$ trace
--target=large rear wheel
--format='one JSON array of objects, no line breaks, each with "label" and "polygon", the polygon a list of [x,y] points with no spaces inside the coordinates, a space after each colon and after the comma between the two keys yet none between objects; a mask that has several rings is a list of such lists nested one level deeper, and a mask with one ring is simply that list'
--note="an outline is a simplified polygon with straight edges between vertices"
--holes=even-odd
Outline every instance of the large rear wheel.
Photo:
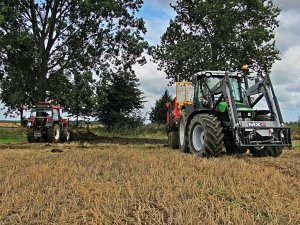
[{"label": "large rear wheel", "polygon": [[59,142],[60,138],[60,126],[58,124],[54,124],[53,126],[48,129],[47,136],[49,142],[53,142],[55,143]]},{"label": "large rear wheel", "polygon": [[221,124],[216,117],[206,114],[198,114],[192,119],[189,127],[188,138],[189,147],[191,152],[200,156],[209,157],[214,156],[218,156],[222,150],[223,142],[223,130]]}]

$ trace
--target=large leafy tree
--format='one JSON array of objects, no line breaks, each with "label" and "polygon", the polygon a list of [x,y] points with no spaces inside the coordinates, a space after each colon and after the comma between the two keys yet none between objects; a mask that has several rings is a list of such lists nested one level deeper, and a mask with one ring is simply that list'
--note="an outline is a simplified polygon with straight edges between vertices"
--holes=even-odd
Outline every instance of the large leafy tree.
[{"label": "large leafy tree", "polygon": [[143,117],[141,116],[140,111],[143,107],[143,92],[139,88],[138,80],[134,74],[130,72],[118,71],[118,72],[109,74],[111,76],[103,81],[107,83],[102,85],[98,87],[105,93],[106,98],[105,103],[99,110],[96,115],[103,124],[109,129],[117,127],[130,126],[140,125],[143,121]]},{"label": "large leafy tree", "polygon": [[167,90],[165,90],[165,91],[161,97],[157,100],[156,101],[154,107],[152,107],[150,112],[149,115],[150,116],[149,118],[152,123],[156,123],[161,124],[165,123],[167,108],[166,103],[172,101],[172,97],[171,96]]},{"label": "large leafy tree", "polygon": [[280,9],[274,5],[272,0],[198,0],[178,0],[176,4],[172,7],[177,14],[174,20],[171,20],[166,32],[162,36],[160,45],[152,49],[152,56],[159,62],[160,68],[164,70],[171,81],[189,80],[192,75],[201,70],[224,70],[240,68],[242,64],[256,62],[263,71],[268,73],[274,61],[278,59],[278,51],[275,45],[274,36],[274,31],[278,24],[277,16],[279,15]]},{"label": "large leafy tree", "polygon": [[12,39],[14,42],[15,48],[7,54],[7,58],[5,61],[5,71],[11,76],[4,76],[4,70],[1,76],[3,76],[0,82],[0,98],[5,104],[7,110],[6,115],[16,112],[20,115],[21,121],[23,120],[23,112],[27,107],[33,99],[32,98],[35,94],[35,86],[36,78],[35,73],[36,69],[34,65],[34,47],[31,36],[25,33],[19,33],[8,42],[12,43]]},{"label": "large leafy tree", "polygon": [[7,110],[6,116],[14,112],[20,115],[22,122],[23,116],[23,110],[27,108],[28,104],[32,101],[32,97],[35,96],[36,69],[35,64],[35,57],[36,49],[32,34],[30,34],[21,26],[21,22],[17,8],[9,7],[15,3],[12,0],[7,6],[3,0],[0,4],[0,99],[6,104],[4,104]]},{"label": "large leafy tree", "polygon": [[[123,71],[130,70],[132,65],[137,62],[143,63],[144,59],[141,54],[147,45],[142,36],[146,31],[143,19],[134,17],[144,1],[141,0],[35,0],[2,0],[0,3],[0,60],[5,66],[9,60],[11,68],[18,66],[8,59],[10,54],[18,49],[17,45],[16,47],[18,34],[23,33],[31,37],[33,54],[28,56],[34,63],[27,68],[32,69],[31,76],[34,77],[34,93],[29,93],[32,102],[47,100],[50,86],[49,82],[50,77],[59,74],[67,74],[75,70],[82,72],[89,71],[95,71],[100,75],[105,71],[113,68],[115,71],[121,68]],[[9,79],[13,74],[3,66],[4,73],[3,77]],[[16,88],[23,88],[18,83],[15,83]],[[20,72],[16,76],[23,76]]]}]

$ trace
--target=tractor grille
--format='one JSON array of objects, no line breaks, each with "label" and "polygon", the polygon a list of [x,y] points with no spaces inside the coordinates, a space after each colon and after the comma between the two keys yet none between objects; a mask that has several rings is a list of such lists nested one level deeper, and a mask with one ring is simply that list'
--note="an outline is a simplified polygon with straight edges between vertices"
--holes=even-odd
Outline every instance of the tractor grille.
[{"label": "tractor grille", "polygon": [[40,126],[45,126],[47,118],[36,118],[36,122],[35,120],[36,124],[36,126],[42,127]]}]

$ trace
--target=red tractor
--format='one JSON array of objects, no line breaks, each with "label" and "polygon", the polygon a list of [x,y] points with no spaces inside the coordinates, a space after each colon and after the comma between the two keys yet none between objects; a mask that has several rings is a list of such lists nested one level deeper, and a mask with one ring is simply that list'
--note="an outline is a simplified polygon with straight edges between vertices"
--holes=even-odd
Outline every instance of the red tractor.
[{"label": "red tractor", "polygon": [[29,142],[32,142],[42,140],[46,142],[59,142],[60,140],[65,141],[70,141],[70,136],[69,123],[68,119],[62,119],[60,113],[60,106],[49,103],[43,102],[44,103],[39,103],[32,108],[31,112],[30,117],[27,122],[27,138]]}]

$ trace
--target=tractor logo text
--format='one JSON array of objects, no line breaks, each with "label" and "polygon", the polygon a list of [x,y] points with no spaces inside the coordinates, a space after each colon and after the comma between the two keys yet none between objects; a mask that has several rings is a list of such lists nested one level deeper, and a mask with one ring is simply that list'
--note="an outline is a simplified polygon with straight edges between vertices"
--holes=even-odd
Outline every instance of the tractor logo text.
[{"label": "tractor logo text", "polygon": [[249,122],[248,125],[250,127],[266,127],[266,123],[264,122]]}]

